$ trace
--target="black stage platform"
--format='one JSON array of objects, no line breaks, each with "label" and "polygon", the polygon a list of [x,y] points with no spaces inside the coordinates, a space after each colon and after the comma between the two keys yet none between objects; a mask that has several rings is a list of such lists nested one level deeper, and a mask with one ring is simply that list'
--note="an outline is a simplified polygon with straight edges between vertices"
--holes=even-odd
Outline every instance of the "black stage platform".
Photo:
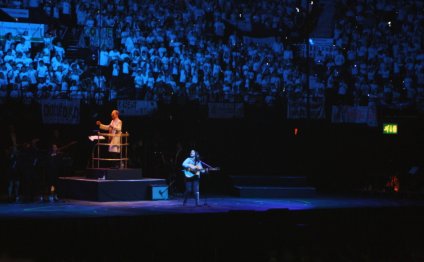
[{"label": "black stage platform", "polygon": [[[149,200],[153,200],[152,189],[157,186],[166,186],[166,179],[147,178],[143,178],[141,169],[137,169],[127,168],[123,169],[103,168],[99,168],[97,169],[87,169],[78,173],[82,175],[78,177],[59,177],[58,191],[61,192],[61,196],[70,199],[96,201],[128,201]],[[161,190],[167,190],[167,188]],[[163,194],[168,192],[162,192]]]},{"label": "black stage platform", "polygon": [[156,179],[150,178],[118,180],[94,179],[83,177],[60,177],[59,180],[58,189],[62,196],[66,198],[81,200],[98,201],[125,201],[148,200],[152,200],[152,186],[161,185],[166,185],[166,179]]}]

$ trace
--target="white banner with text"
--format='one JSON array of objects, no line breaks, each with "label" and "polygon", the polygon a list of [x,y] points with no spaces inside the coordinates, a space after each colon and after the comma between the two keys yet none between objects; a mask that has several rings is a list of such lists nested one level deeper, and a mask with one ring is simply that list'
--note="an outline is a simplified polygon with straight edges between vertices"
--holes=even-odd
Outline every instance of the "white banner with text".
[{"label": "white banner with text", "polygon": [[368,126],[377,127],[377,111],[375,106],[347,106],[343,105],[339,106],[334,106],[333,104],[332,109],[332,123],[348,123],[367,124]]},{"label": "white banner with text", "polygon": [[0,39],[4,40],[4,36],[8,33],[11,33],[14,38],[18,36],[23,34],[26,30],[27,31],[29,36],[31,36],[31,41],[34,42],[43,42],[44,40],[45,25],[43,24],[26,23],[10,22],[0,22]]},{"label": "white banner with text", "polygon": [[[307,96],[303,96],[295,98],[292,97],[288,99],[287,104],[287,119],[308,119],[308,103]],[[310,119],[325,119],[325,106],[324,108],[325,101],[324,97],[314,96],[313,98],[311,95],[309,102],[309,115]]]},{"label": "white banner with text", "polygon": [[233,118],[240,118],[244,117],[244,107],[243,103],[208,103],[208,114],[209,118],[222,118],[226,119]]},{"label": "white banner with text", "polygon": [[157,111],[158,107],[158,106],[156,101],[136,100],[118,100],[117,105],[117,107],[120,113],[120,115],[131,116],[145,116],[150,115]]},{"label": "white banner with text", "polygon": [[42,120],[44,124],[66,124],[75,125],[80,123],[80,100],[68,100],[62,99],[54,100],[50,99],[40,100],[41,106]]}]

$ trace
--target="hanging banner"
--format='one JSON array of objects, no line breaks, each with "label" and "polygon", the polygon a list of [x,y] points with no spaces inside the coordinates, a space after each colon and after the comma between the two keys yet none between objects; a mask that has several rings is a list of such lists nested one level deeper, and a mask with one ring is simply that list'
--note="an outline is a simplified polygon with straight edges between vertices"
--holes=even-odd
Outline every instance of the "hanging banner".
[{"label": "hanging banner", "polygon": [[31,42],[42,42],[44,41],[44,37],[45,25],[41,24],[28,23],[8,22],[0,22],[0,39],[4,41],[4,36],[8,33],[12,33],[12,37],[16,38],[17,36],[22,35],[24,31],[28,31],[28,35],[31,36]]},{"label": "hanging banner", "polygon": [[234,118],[240,118],[244,117],[244,107],[243,103],[208,103],[208,114],[209,118],[221,118],[225,119]]},{"label": "hanging banner", "polygon": [[29,11],[28,9],[24,9],[8,8],[1,8],[2,10],[10,16],[14,18],[21,18],[28,19],[29,17]]},{"label": "hanging banner", "polygon": [[[307,119],[307,107],[308,105],[307,96],[303,96],[298,98],[289,98],[287,104],[287,119]],[[325,101],[324,97],[314,96],[316,97],[310,97],[309,105],[310,109],[309,113],[310,115],[310,119],[325,119],[325,106],[324,108]]]},{"label": "hanging banner", "polygon": [[158,106],[156,101],[136,100],[118,100],[117,105],[117,107],[120,113],[120,115],[131,116],[145,116],[150,115],[157,111],[158,107]]},{"label": "hanging banner", "polygon": [[337,106],[332,106],[332,123],[348,123],[367,124],[368,126],[377,127],[377,111],[375,106],[353,106],[339,105]]},{"label": "hanging banner", "polygon": [[59,100],[45,99],[40,101],[41,105],[42,120],[44,124],[66,124],[75,125],[80,123],[80,100],[69,100],[61,99]]}]

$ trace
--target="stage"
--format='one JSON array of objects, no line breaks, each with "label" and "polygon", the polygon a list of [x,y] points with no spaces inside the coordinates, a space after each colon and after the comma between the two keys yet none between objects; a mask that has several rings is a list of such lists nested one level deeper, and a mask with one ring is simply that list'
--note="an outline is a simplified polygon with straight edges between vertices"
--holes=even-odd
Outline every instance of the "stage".
[{"label": "stage", "polygon": [[0,219],[9,218],[31,218],[36,217],[40,219],[63,218],[71,218],[131,216],[138,216],[192,214],[215,213],[248,212],[253,212],[257,213],[273,211],[278,211],[290,213],[294,213],[304,211],[312,212],[325,210],[330,211],[341,212],[354,209],[392,209],[413,208],[424,209],[424,200],[417,200],[401,199],[382,197],[369,197],[326,195],[321,195],[311,198],[291,198],[279,199],[257,198],[241,198],[229,196],[208,196],[202,195],[200,203],[202,205],[195,207],[193,199],[189,199],[187,205],[183,206],[181,197],[165,200],[123,201],[107,202],[87,201],[68,199],[63,199],[58,202],[5,204],[0,204]]},{"label": "stage", "polygon": [[[305,176],[205,176],[201,182],[200,206],[196,206],[193,197],[183,206],[182,192],[170,191],[166,179],[144,177],[140,169],[87,169],[77,174],[83,176],[60,177],[58,188],[61,199],[57,202],[25,203],[0,203],[0,222],[1,242],[0,257],[27,259],[31,261],[218,261],[342,261],[345,256],[354,261],[363,261],[366,256],[371,261],[383,261],[382,256],[391,261],[413,261],[412,255],[424,257],[424,226],[424,196],[411,197],[400,193],[373,194],[359,191],[342,194],[324,193],[313,186]],[[229,188],[226,194],[215,192],[216,188]],[[316,260],[304,258],[305,254]]]},{"label": "stage", "polygon": [[101,202],[65,199],[55,203],[0,204],[0,229],[2,233],[2,255],[7,257],[32,259],[29,261],[167,261],[171,260],[198,261],[266,261],[275,255],[281,261],[298,261],[283,258],[287,256],[298,257],[308,256],[320,261],[341,260],[344,256],[353,257],[353,261],[362,261],[365,255],[371,261],[409,261],[414,261],[410,256],[422,256],[424,207],[424,199],[400,199],[395,197],[322,195],[318,194],[312,198],[289,198],[279,199],[257,198],[244,198],[220,195],[201,196],[201,207],[195,207],[192,199],[183,207],[181,197],[161,200]]}]

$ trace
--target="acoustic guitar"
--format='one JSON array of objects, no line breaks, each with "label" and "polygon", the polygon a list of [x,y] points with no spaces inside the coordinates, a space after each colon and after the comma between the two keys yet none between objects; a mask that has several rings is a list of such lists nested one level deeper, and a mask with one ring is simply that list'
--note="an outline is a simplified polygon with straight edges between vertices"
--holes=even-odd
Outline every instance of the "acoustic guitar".
[{"label": "acoustic guitar", "polygon": [[183,170],[184,174],[186,178],[191,178],[194,176],[199,176],[203,173],[204,174],[208,173],[210,171],[220,171],[220,168],[218,167],[212,167],[210,168],[194,168],[196,169],[188,168]]}]

